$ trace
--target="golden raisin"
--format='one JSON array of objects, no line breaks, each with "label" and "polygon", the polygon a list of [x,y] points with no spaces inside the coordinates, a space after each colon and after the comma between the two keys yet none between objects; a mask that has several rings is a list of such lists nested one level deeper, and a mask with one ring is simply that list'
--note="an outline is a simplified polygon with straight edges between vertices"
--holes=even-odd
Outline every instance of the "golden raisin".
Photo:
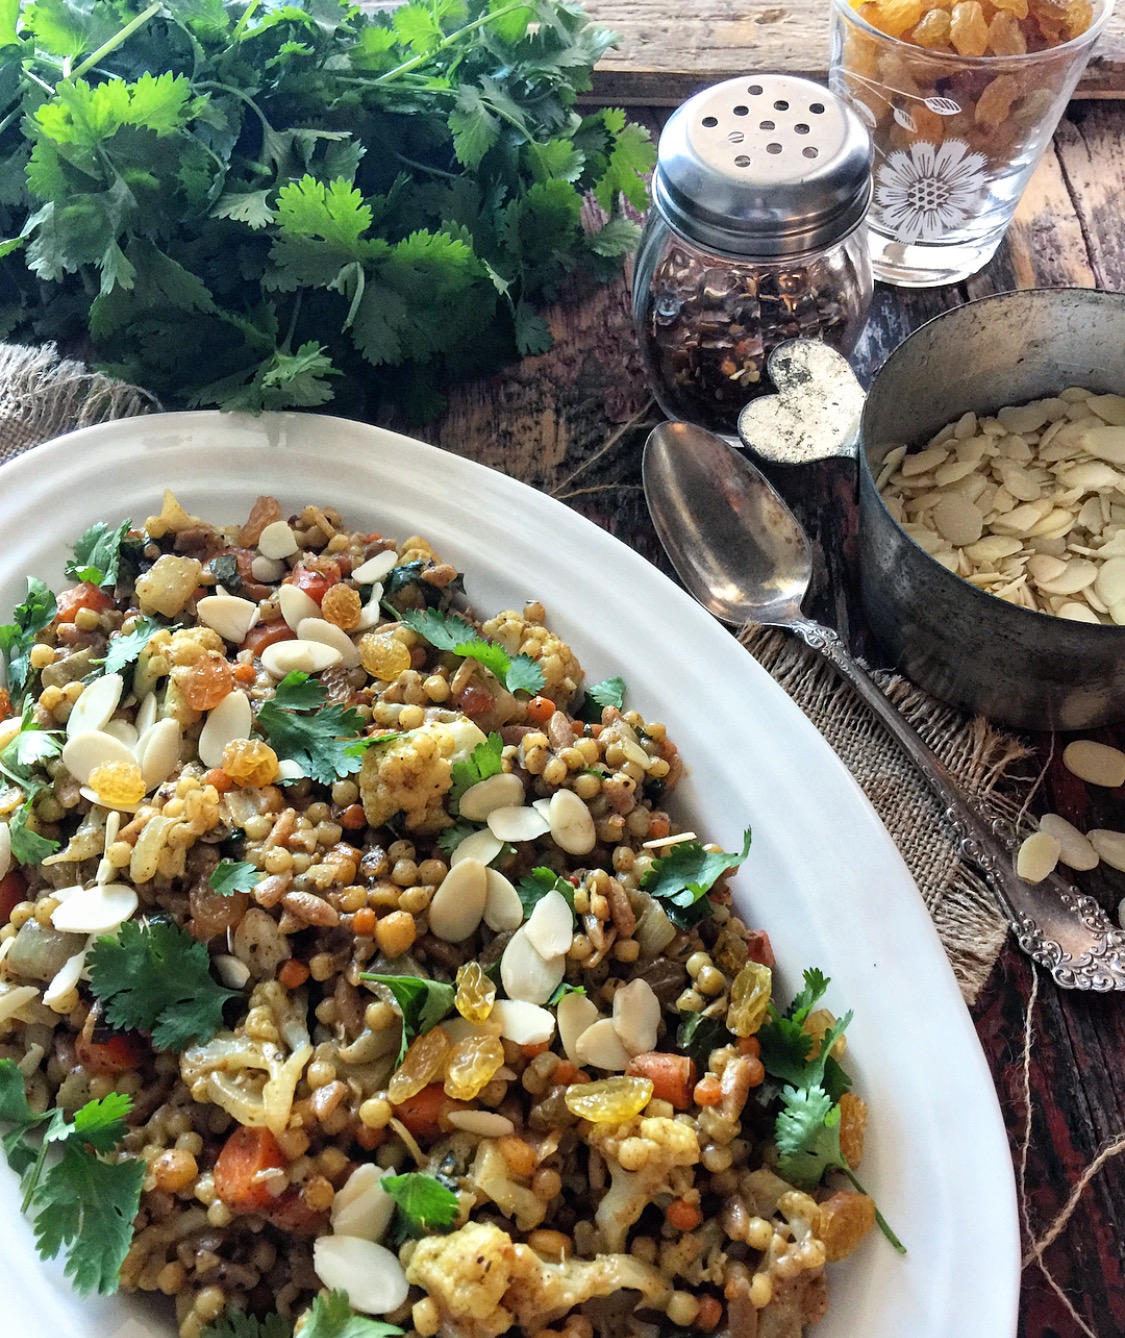
[{"label": "golden raisin", "polygon": [[1018,19],[1009,13],[1001,12],[996,14],[989,26],[989,53],[999,56],[1024,55],[1027,49],[1026,41]]},{"label": "golden raisin", "polygon": [[[803,1024],[803,1029],[812,1039],[812,1044],[809,1057],[814,1058],[819,1055],[823,1040],[836,1024],[836,1017],[827,1009],[820,1008],[809,1012]],[[846,1048],[846,1037],[840,1034],[834,1042],[831,1053],[837,1059],[842,1058]]]},{"label": "golden raisin", "polygon": [[846,1161],[853,1169],[859,1166],[862,1160],[868,1116],[868,1108],[866,1102],[860,1097],[850,1092],[845,1092],[840,1098],[840,1141],[841,1151]]},{"label": "golden raisin", "polygon": [[837,1262],[849,1256],[875,1225],[875,1202],[865,1194],[844,1191],[836,1193],[818,1205],[814,1232],[824,1244],[827,1262]]},{"label": "golden raisin", "polygon": [[496,997],[496,987],[478,961],[465,962],[459,969],[456,976],[457,989],[454,1002],[457,1012],[470,1022],[484,1022],[490,1014]]},{"label": "golden raisin", "polygon": [[332,586],[325,592],[321,604],[323,619],[349,632],[358,626],[362,611],[362,602],[358,592],[352,587],[341,583]]},{"label": "golden raisin", "polygon": [[772,973],[769,967],[749,961],[740,971],[732,983],[726,1022],[727,1027],[737,1036],[747,1038],[757,1033],[765,1019],[772,991]]},{"label": "golden raisin", "polygon": [[922,0],[874,0],[865,16],[872,25],[891,37],[901,37],[920,21],[924,9]]},{"label": "golden raisin", "polygon": [[441,1074],[450,1046],[450,1042],[444,1030],[439,1026],[417,1037],[411,1044],[399,1067],[392,1076],[388,1085],[387,1096],[391,1103],[397,1105],[418,1094]]},{"label": "golden raisin", "polygon": [[503,1066],[505,1061],[503,1044],[497,1036],[485,1034],[466,1037],[455,1044],[446,1056],[444,1068],[444,1089],[447,1095],[456,1100],[470,1101],[477,1096]]},{"label": "golden raisin", "polygon": [[650,1079],[630,1076],[624,1076],[568,1086],[564,1098],[568,1110],[577,1117],[597,1123],[619,1123],[627,1121],[641,1112],[652,1098],[654,1086]]},{"label": "golden raisin", "polygon": [[99,802],[109,807],[136,804],[144,797],[146,790],[140,766],[136,763],[114,762],[95,767],[89,775],[88,785],[98,796]]},{"label": "golden raisin", "polygon": [[212,710],[231,692],[234,680],[234,668],[219,651],[207,651],[195,662],[184,676],[181,685],[181,692],[188,706],[197,711]]},{"label": "golden raisin", "polygon": [[391,633],[377,632],[363,637],[359,643],[359,648],[363,667],[373,678],[390,682],[411,667],[412,659],[409,649]]},{"label": "golden raisin", "polygon": [[922,19],[913,30],[910,36],[913,43],[928,49],[947,49],[950,41],[951,15],[943,9],[932,9],[925,14]]},{"label": "golden raisin", "polygon": [[1013,76],[1001,75],[989,82],[978,99],[974,115],[977,124],[989,130],[994,130],[1008,117],[1012,104],[1021,94],[1020,83]]},{"label": "golden raisin", "polygon": [[978,57],[985,54],[988,44],[988,26],[979,0],[961,0],[952,8],[951,17],[950,40],[955,50],[963,56]]},{"label": "golden raisin", "polygon": [[259,788],[271,784],[278,776],[278,759],[274,750],[263,741],[255,739],[231,740],[224,748],[220,768],[237,785],[244,788]]}]

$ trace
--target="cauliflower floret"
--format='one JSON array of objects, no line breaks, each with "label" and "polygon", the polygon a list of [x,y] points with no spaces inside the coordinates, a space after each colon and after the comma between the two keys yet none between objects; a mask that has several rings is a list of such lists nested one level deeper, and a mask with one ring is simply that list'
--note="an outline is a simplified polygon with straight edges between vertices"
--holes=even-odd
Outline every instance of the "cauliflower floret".
[{"label": "cauliflower floret", "polygon": [[160,557],[146,573],[138,578],[135,584],[135,592],[141,612],[146,615],[157,613],[167,617],[173,617],[180,613],[196,589],[203,569],[201,563],[194,558],[165,554]]},{"label": "cauliflower floret", "polygon": [[407,830],[428,834],[439,832],[451,822],[442,802],[452,785],[452,762],[469,755],[477,744],[485,741],[485,734],[469,721],[444,723],[428,721],[416,730],[386,744],[376,744],[367,749],[359,777],[360,794],[368,825],[378,828],[399,812],[403,813],[403,825]]},{"label": "cauliflower floret", "polygon": [[470,1222],[448,1235],[422,1238],[416,1245],[405,1270],[408,1282],[422,1287],[433,1299],[448,1322],[444,1329],[478,1338],[494,1338],[512,1326],[514,1316],[500,1303],[512,1280],[518,1258],[511,1238],[499,1228],[487,1223]]},{"label": "cauliflower floret", "polygon": [[620,1251],[624,1249],[628,1230],[656,1195],[672,1191],[668,1178],[675,1168],[689,1167],[699,1163],[701,1153],[697,1133],[693,1127],[670,1118],[649,1116],[636,1118],[622,1125],[594,1124],[584,1136],[587,1142],[605,1157],[611,1174],[611,1185],[598,1206],[596,1218],[605,1250]]},{"label": "cauliflower floret", "polygon": [[547,628],[511,610],[507,610],[486,621],[482,628],[484,635],[501,645],[510,656],[525,655],[536,661],[543,672],[545,681],[542,693],[553,701],[558,709],[565,710],[575,697],[583,677],[583,670],[571,648]]},{"label": "cauliflower floret", "polygon": [[515,1221],[520,1231],[527,1231],[541,1224],[545,1218],[548,1205],[531,1190],[530,1186],[513,1176],[496,1140],[485,1138],[480,1142],[472,1167],[471,1178],[476,1188],[497,1206],[505,1216]]},{"label": "cauliflower floret", "polygon": [[423,1238],[415,1247],[405,1271],[408,1282],[424,1288],[439,1308],[442,1334],[449,1338],[496,1338],[515,1324],[533,1334],[593,1297],[608,1297],[622,1290],[639,1291],[643,1306],[664,1310],[673,1289],[654,1266],[624,1254],[600,1255],[594,1259],[569,1259],[558,1262],[543,1260],[527,1245],[514,1243],[504,1231],[492,1224],[471,1222],[449,1235]]}]

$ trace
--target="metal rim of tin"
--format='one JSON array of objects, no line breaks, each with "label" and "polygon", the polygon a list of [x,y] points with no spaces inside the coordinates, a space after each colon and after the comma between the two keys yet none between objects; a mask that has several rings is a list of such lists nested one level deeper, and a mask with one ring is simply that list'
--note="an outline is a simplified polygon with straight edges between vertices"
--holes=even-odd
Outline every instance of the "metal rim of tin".
[{"label": "metal rim of tin", "polygon": [[872,193],[870,136],[856,114],[835,93],[812,81],[792,75],[751,75],[724,81],[693,96],[672,114],[660,137],[652,190],[654,204],[670,225],[691,241],[719,253],[739,257],[784,258],[820,249],[843,240],[863,222]]}]

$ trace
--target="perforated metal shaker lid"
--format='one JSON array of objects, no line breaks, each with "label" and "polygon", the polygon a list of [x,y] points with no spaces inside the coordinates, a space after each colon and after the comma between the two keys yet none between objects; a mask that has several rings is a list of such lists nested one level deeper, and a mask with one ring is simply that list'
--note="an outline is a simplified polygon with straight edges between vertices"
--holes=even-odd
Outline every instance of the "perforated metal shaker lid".
[{"label": "perforated metal shaker lid", "polygon": [[795,76],[768,74],[726,80],[693,96],[673,113],[660,136],[652,189],[654,202],[673,227],[700,246],[739,256],[785,257],[825,247],[847,236],[862,220],[870,200],[872,149],[869,133],[854,112],[827,88]]}]

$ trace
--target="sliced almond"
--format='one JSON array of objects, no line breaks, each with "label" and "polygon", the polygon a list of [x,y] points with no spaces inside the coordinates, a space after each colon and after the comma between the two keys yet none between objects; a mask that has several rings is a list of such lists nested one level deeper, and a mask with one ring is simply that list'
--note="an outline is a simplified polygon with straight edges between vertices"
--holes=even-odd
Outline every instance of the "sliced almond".
[{"label": "sliced almond", "polygon": [[504,846],[504,842],[495,836],[487,827],[469,835],[455,847],[450,857],[451,868],[464,859],[477,859],[483,864],[488,864],[499,855]]},{"label": "sliced almond", "polygon": [[360,1163],[334,1196],[331,1212],[331,1224],[334,1235],[356,1237],[371,1241],[381,1240],[394,1216],[396,1201],[380,1185],[381,1178],[388,1173],[385,1168],[369,1163]]},{"label": "sliced almond", "polygon": [[500,963],[501,982],[508,998],[535,1004],[545,1004],[562,982],[565,972],[565,957],[561,955],[547,961],[527,938],[525,926],[516,930],[503,951]]},{"label": "sliced almond", "polygon": [[256,602],[228,594],[204,596],[197,602],[196,609],[200,621],[218,633],[225,640],[237,645],[244,641],[249,631],[259,620],[259,608]]},{"label": "sliced almond", "polygon": [[107,883],[77,890],[57,907],[51,917],[52,925],[62,932],[90,934],[108,934],[132,916],[138,905],[137,892],[125,883]]},{"label": "sliced almond", "polygon": [[216,972],[223,984],[232,989],[241,990],[246,986],[250,979],[250,968],[238,958],[227,952],[213,955],[212,961]]},{"label": "sliced almond", "polygon": [[263,651],[261,658],[263,666],[271,676],[280,680],[293,672],[312,674],[319,673],[340,663],[342,657],[338,649],[321,641],[310,639],[275,642]]},{"label": "sliced almond", "polygon": [[510,881],[496,869],[487,867],[487,894],[483,918],[486,925],[496,933],[518,928],[524,918],[523,906],[518,893]]},{"label": "sliced almond", "polygon": [[1091,740],[1074,740],[1065,747],[1062,758],[1064,766],[1080,779],[1089,783],[1112,789],[1125,784],[1125,753],[1114,747]]},{"label": "sliced almond", "polygon": [[110,673],[96,679],[83,689],[67,720],[66,731],[68,738],[87,731],[100,731],[111,719],[120,703],[124,684],[122,676],[116,673]]},{"label": "sliced almond", "polygon": [[435,936],[447,942],[462,942],[473,934],[481,922],[487,899],[487,872],[483,862],[467,857],[451,867],[435,891],[429,907],[429,928]]},{"label": "sliced almond", "polygon": [[533,840],[545,834],[550,828],[551,824],[545,816],[529,805],[521,805],[493,809],[488,815],[487,821],[489,830],[501,841],[520,842]]},{"label": "sliced almond", "polygon": [[618,989],[614,997],[612,1018],[614,1027],[626,1050],[632,1055],[646,1053],[656,1049],[662,1010],[659,999],[646,980],[637,978]]},{"label": "sliced almond", "polygon": [[61,759],[67,770],[82,784],[86,784],[92,771],[97,767],[115,763],[134,764],[136,759],[131,748],[119,740],[99,730],[90,730],[78,733],[68,739],[62,750]]},{"label": "sliced almond", "polygon": [[554,1037],[556,1026],[556,1018],[547,1008],[521,1000],[510,999],[496,1001],[488,1019],[499,1023],[501,1037],[520,1045],[534,1045],[550,1043]]},{"label": "sliced almond", "polygon": [[303,590],[292,583],[280,585],[277,596],[279,610],[286,624],[296,632],[301,621],[308,618],[316,618],[321,616],[320,606]]},{"label": "sliced almond", "polygon": [[1047,832],[1041,830],[1024,839],[1018,850],[1016,860],[1016,872],[1021,879],[1030,883],[1038,883],[1055,870],[1060,854],[1060,843]]},{"label": "sliced almond", "polygon": [[556,1008],[558,1029],[565,1053],[573,1062],[577,1062],[576,1044],[581,1035],[601,1017],[599,1011],[594,1001],[584,994],[570,993],[563,996]]},{"label": "sliced almond", "polygon": [[1079,446],[1095,458],[1114,465],[1125,465],[1125,426],[1101,424],[1096,418],[1092,421],[1097,425],[1084,427],[1077,438]]},{"label": "sliced almond", "polygon": [[364,1314],[386,1314],[396,1310],[406,1302],[409,1290],[404,1271],[396,1255],[380,1244],[354,1236],[338,1235],[322,1235],[313,1244],[313,1268],[322,1283],[330,1290],[338,1289],[344,1292],[352,1309]]},{"label": "sliced almond", "polygon": [[545,958],[551,958],[569,951],[573,941],[574,913],[561,893],[553,887],[535,904],[525,926],[527,937],[538,952]]},{"label": "sliced almond", "polygon": [[520,777],[511,773],[498,773],[472,785],[461,796],[458,807],[461,816],[473,822],[485,822],[494,810],[506,807],[518,807],[523,805],[525,796],[524,784]]},{"label": "sliced almond", "polygon": [[283,560],[269,558],[259,554],[251,561],[251,574],[256,581],[268,584],[274,584],[281,580],[286,575],[288,568]]},{"label": "sliced almond", "polygon": [[509,1118],[496,1112],[476,1109],[468,1110],[450,1110],[445,1117],[450,1125],[465,1132],[487,1138],[498,1138],[516,1133],[516,1126]]},{"label": "sliced almond", "polygon": [[141,767],[146,794],[150,793],[169,778],[179,763],[182,744],[182,731],[178,721],[172,718],[165,718],[153,724],[138,742],[136,750],[137,759]]},{"label": "sliced almond", "polygon": [[596,844],[597,838],[594,820],[585,802],[571,790],[561,788],[551,797],[549,810],[551,835],[556,844],[567,853],[580,856],[590,853]]},{"label": "sliced almond", "polygon": [[200,759],[207,768],[215,768],[221,766],[223,751],[229,742],[250,738],[253,722],[252,708],[246,693],[239,688],[228,693],[209,713],[200,734],[197,747]]},{"label": "sliced almond", "polygon": [[1099,862],[1099,856],[1087,837],[1076,827],[1058,814],[1049,813],[1042,815],[1039,821],[1039,828],[1055,839],[1059,845],[1059,861],[1075,871],[1087,871],[1096,867]]},{"label": "sliced almond", "polygon": [[258,551],[264,557],[274,560],[282,560],[299,552],[299,545],[291,527],[285,520],[278,520],[266,526],[262,531],[258,541]]},{"label": "sliced almond", "polygon": [[374,584],[383,580],[398,563],[399,559],[394,549],[388,549],[370,558],[351,571],[351,580],[360,585]]},{"label": "sliced almond", "polygon": [[[356,668],[361,662],[361,655],[358,647],[343,629],[330,622],[319,616],[302,619],[296,629],[299,640],[329,647],[337,651],[338,661],[346,668]],[[277,643],[282,645],[291,643]]]},{"label": "sliced almond", "polygon": [[624,1072],[632,1057],[619,1036],[612,1019],[603,1018],[585,1029],[575,1043],[576,1063],[611,1072]]}]

